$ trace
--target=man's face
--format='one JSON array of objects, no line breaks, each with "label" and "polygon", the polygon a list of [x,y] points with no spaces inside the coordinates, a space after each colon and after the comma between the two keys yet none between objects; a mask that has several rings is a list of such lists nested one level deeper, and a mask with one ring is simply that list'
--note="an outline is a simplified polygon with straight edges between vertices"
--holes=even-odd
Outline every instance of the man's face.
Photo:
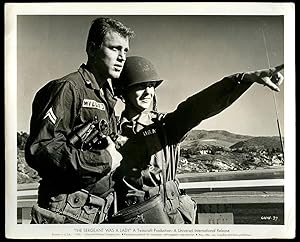
[{"label": "man's face", "polygon": [[141,112],[149,108],[152,102],[155,92],[154,82],[150,82],[146,83],[143,83],[134,85],[130,87],[125,96],[126,101],[126,105],[129,104],[134,107],[135,110],[139,110]]},{"label": "man's face", "polygon": [[97,49],[95,57],[95,66],[100,75],[101,75],[105,78],[119,78],[120,74],[122,70],[126,59],[126,55],[129,49],[129,39],[123,37],[119,34],[112,31],[108,31],[104,37],[101,46]]}]

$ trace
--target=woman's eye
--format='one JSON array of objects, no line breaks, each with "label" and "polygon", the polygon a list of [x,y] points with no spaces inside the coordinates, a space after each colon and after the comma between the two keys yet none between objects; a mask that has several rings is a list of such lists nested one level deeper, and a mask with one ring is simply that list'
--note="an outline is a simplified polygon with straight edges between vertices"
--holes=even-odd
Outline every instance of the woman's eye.
[{"label": "woman's eye", "polygon": [[151,88],[154,87],[154,84],[152,83],[150,83],[145,86]]}]

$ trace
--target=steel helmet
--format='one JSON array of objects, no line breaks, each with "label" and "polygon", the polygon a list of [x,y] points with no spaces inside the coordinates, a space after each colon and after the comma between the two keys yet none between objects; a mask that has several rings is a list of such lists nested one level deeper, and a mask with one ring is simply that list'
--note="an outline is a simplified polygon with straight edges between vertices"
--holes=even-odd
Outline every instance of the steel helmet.
[{"label": "steel helmet", "polygon": [[119,79],[118,80],[114,80],[114,84],[117,91],[116,92],[117,95],[120,94],[129,87],[133,85],[148,82],[155,82],[155,88],[160,85],[163,80],[159,78],[154,66],[149,60],[143,57],[135,56],[131,56],[126,58],[126,60],[121,74]]}]

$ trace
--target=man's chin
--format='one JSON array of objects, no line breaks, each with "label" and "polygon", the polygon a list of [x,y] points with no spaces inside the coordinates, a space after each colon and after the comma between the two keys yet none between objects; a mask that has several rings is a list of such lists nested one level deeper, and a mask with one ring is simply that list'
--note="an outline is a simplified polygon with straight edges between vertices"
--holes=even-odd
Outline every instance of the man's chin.
[{"label": "man's chin", "polygon": [[111,78],[116,79],[118,79],[120,76],[121,72],[114,72],[112,73],[111,74]]}]

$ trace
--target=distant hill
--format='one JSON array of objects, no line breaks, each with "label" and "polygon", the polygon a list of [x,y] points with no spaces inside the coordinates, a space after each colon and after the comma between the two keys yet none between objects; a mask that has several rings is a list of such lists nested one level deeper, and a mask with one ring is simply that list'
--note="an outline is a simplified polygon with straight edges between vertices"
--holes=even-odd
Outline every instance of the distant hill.
[{"label": "distant hill", "polygon": [[182,147],[188,148],[194,146],[219,146],[228,148],[233,145],[239,142],[248,140],[252,138],[253,138],[253,136],[245,135],[234,134],[224,130],[213,130],[209,131],[205,130],[191,130],[186,138],[182,143]]},{"label": "distant hill", "polygon": [[199,172],[232,171],[242,170],[265,169],[272,167],[280,166],[284,165],[280,141],[279,137],[275,137],[271,136],[267,137],[255,137],[251,136],[234,134],[227,131],[219,130],[206,131],[204,130],[192,130],[181,144],[181,160],[178,166],[178,174],[194,172],[199,173]]},{"label": "distant hill", "polygon": [[271,149],[277,150],[281,150],[281,147],[280,138],[276,136],[272,136],[268,137],[254,137],[244,141],[241,141],[229,147],[232,149],[246,148],[250,149],[254,148],[259,149],[264,149],[273,150]]}]

